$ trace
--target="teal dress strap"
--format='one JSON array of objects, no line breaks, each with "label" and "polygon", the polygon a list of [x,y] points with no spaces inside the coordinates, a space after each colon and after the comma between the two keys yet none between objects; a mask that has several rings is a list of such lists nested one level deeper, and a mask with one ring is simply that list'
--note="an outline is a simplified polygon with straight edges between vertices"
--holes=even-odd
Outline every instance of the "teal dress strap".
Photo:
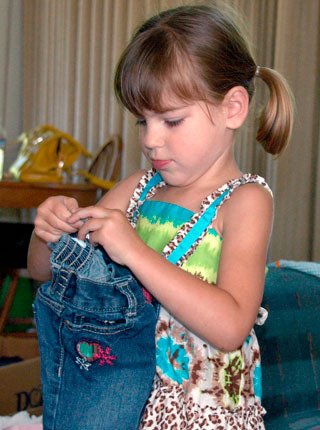
[{"label": "teal dress strap", "polygon": [[149,193],[155,188],[157,188],[160,183],[163,182],[162,176],[161,176],[159,172],[156,172],[151,178],[146,185],[143,190],[139,198],[139,201],[142,202],[146,199]]},{"label": "teal dress strap", "polygon": [[198,220],[191,228],[182,240],[169,255],[166,256],[167,260],[174,264],[178,263],[194,244],[208,229],[212,223],[213,220],[216,216],[217,210],[222,203],[228,195],[230,193],[230,189],[225,191],[207,207]]},{"label": "teal dress strap", "polygon": [[155,171],[154,169],[150,169],[142,176],[137,187],[134,192],[129,202],[128,209],[127,207],[126,216],[131,224],[135,229],[139,216],[139,209],[145,200],[153,196],[158,188],[164,186],[165,184],[162,177],[159,172]]},{"label": "teal dress strap", "polygon": [[257,183],[263,186],[272,194],[270,189],[263,178],[257,175],[246,174],[239,178],[231,180],[218,189],[206,198],[203,201],[199,212],[194,214],[189,221],[184,224],[176,235],[163,250],[163,254],[166,259],[176,265],[181,266],[194,251],[205,236],[213,221],[216,217],[219,209],[225,200],[229,199],[234,190],[243,185],[249,183]]}]

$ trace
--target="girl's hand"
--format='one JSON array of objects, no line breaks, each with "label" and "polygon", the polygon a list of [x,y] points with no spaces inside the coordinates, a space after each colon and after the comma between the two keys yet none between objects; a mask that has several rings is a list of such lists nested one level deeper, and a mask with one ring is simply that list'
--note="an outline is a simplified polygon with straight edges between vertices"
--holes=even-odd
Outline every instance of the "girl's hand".
[{"label": "girl's hand", "polygon": [[89,206],[91,207],[81,208],[68,218],[68,222],[73,225],[78,223],[85,218],[85,221],[79,230],[78,235],[79,239],[84,240],[89,232],[90,242],[101,245],[112,259],[119,264],[128,265],[130,258],[133,254],[135,249],[143,244],[141,240],[126,218],[122,211],[117,209],[107,209],[101,206]]},{"label": "girl's hand", "polygon": [[53,196],[45,200],[38,208],[34,224],[35,224],[35,234],[41,239],[46,242],[57,242],[64,233],[75,233],[83,224],[83,222],[79,221],[75,223],[68,222],[69,216],[79,208],[77,201],[73,198],[62,196]]}]

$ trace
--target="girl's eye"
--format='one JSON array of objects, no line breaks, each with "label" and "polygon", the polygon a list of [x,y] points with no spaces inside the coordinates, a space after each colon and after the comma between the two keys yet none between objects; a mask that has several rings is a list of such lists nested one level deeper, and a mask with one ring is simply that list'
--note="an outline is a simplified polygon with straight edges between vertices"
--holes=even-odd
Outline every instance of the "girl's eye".
[{"label": "girl's eye", "polygon": [[169,120],[165,120],[166,125],[171,128],[179,126],[183,121],[183,118],[179,118],[181,119]]},{"label": "girl's eye", "polygon": [[139,126],[146,126],[146,120],[142,118],[138,118],[136,121],[136,125]]}]

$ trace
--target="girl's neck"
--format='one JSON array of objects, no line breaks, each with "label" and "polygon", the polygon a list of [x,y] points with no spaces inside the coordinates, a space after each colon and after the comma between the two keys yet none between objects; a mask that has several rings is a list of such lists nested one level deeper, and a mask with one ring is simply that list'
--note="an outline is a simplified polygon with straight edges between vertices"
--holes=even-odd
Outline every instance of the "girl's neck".
[{"label": "girl's neck", "polygon": [[196,181],[184,186],[173,186],[167,185],[159,189],[156,193],[154,199],[171,203],[187,208],[194,212],[197,212],[203,199],[225,184],[229,180],[238,178],[243,175],[235,161],[222,168],[208,173]]}]

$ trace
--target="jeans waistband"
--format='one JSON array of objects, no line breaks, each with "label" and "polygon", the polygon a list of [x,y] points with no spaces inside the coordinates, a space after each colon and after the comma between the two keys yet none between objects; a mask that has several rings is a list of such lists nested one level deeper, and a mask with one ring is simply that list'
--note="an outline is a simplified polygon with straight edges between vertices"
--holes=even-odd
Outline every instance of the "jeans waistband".
[{"label": "jeans waistband", "polygon": [[126,315],[135,315],[139,307],[144,307],[146,302],[142,286],[129,269],[112,261],[102,247],[94,247],[89,241],[83,242],[68,235],[63,235],[58,242],[49,245],[52,250],[51,259],[53,278],[49,288],[49,294],[61,303],[67,301],[69,306],[89,312],[102,313],[125,312]]},{"label": "jeans waistband", "polygon": [[[52,267],[57,266],[61,267],[66,266],[72,271],[80,271],[92,258],[94,253],[99,254],[99,258],[103,261],[108,269],[110,278],[120,278],[129,276],[133,277],[132,272],[125,266],[120,265],[114,262],[107,254],[102,246],[93,246],[88,240],[84,241],[79,240],[73,235],[64,234],[57,243],[49,244],[49,247],[52,249],[51,258],[50,257]],[[136,280],[137,284],[141,286],[140,282]],[[106,270],[105,274],[107,274]]]},{"label": "jeans waistband", "polygon": [[51,264],[55,264],[57,261],[60,265],[64,264],[68,265],[71,269],[78,270],[87,263],[87,261],[91,258],[95,248],[89,241],[81,242],[70,235],[64,234],[57,243],[50,243],[49,246],[52,250],[51,259]]}]

